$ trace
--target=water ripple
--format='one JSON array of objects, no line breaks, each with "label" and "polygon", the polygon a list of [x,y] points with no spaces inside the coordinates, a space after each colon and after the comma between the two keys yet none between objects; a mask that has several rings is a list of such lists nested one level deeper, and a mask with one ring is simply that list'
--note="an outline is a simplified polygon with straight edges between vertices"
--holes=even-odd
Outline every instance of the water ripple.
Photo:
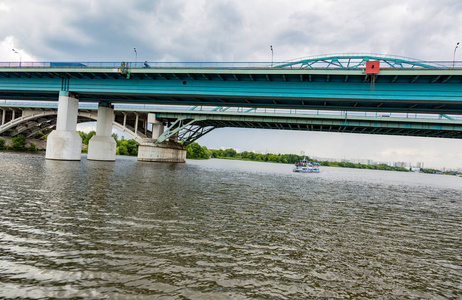
[{"label": "water ripple", "polygon": [[302,299],[313,298],[336,299],[352,298],[373,299],[456,299],[462,297],[462,203],[460,178],[446,176],[435,177],[389,172],[327,168],[320,174],[293,174],[287,165],[214,160],[192,161],[182,165],[137,163],[133,158],[120,157],[115,163],[45,161],[41,155],[25,155],[1,152],[0,160],[0,298],[49,298],[180,299]]}]

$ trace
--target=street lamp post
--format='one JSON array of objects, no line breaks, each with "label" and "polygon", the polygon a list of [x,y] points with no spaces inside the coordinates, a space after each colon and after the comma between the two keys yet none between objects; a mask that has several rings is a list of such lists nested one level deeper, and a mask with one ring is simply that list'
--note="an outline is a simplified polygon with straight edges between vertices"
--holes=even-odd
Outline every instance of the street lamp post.
[{"label": "street lamp post", "polygon": [[20,60],[19,61],[19,67],[21,67],[22,57],[20,53],[14,49],[12,49],[13,52],[19,55]]},{"label": "street lamp post", "polygon": [[135,66],[136,68],[137,58],[137,52],[136,48],[134,48],[135,56]]},{"label": "street lamp post", "polygon": [[270,49],[272,54],[271,64],[271,68],[273,65],[273,49],[272,45],[270,45]]},{"label": "street lamp post", "polygon": [[456,51],[458,47],[460,42],[457,42],[456,46],[454,50],[453,63],[453,68],[454,70],[455,62],[455,57]]}]

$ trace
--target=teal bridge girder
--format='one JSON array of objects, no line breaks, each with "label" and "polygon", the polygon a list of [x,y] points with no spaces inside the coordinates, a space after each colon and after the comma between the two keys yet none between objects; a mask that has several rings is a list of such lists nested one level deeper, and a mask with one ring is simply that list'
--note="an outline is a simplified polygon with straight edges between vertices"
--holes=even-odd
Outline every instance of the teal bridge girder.
[{"label": "teal bridge girder", "polygon": [[442,119],[392,118],[387,115],[382,115],[374,117],[349,116],[347,112],[343,115],[297,114],[265,113],[249,112],[244,110],[229,112],[216,110],[202,111],[177,111],[171,110],[154,112],[157,119],[167,124],[171,124],[157,142],[161,142],[178,133],[178,139],[186,144],[194,142],[199,138],[215,129],[232,127],[239,128],[282,130],[311,131],[366,134],[407,136],[462,139],[462,120],[456,120],[449,118]]},{"label": "teal bridge girder", "polygon": [[[97,102],[231,107],[303,109],[346,111],[398,112],[446,114],[462,114],[462,62],[424,62],[404,58],[373,55],[340,55],[311,58],[282,63],[228,63],[150,63],[145,69],[142,63],[20,63],[0,63],[0,99],[56,101],[60,91],[70,91],[77,95],[80,102]],[[364,63],[369,60],[382,60],[380,73],[376,75],[365,74]]]},{"label": "teal bridge girder", "polygon": [[[208,108],[206,111],[196,107],[177,109],[176,110],[145,107],[139,105],[132,107],[115,107],[115,118],[113,126],[141,143],[150,139],[152,132],[147,123],[148,114],[155,114],[156,118],[164,124],[166,131],[154,142],[159,143],[169,140],[173,136],[177,136],[179,141],[189,144],[215,129],[232,127],[241,128],[329,132],[426,137],[458,139],[462,139],[462,117],[457,119],[444,115],[431,119],[416,116],[412,118],[402,116],[394,117],[390,114],[373,116],[372,114],[361,116],[352,112],[345,112],[340,115],[330,115],[325,112],[282,112],[262,111],[246,108],[231,109],[227,107]],[[33,138],[41,138],[51,131],[56,123],[57,104],[47,105],[14,105],[0,104],[0,111],[10,111],[5,124],[0,125],[0,135],[12,136],[20,134]],[[79,122],[97,121],[96,106],[82,105],[79,109]],[[16,118],[11,117],[12,111],[16,111]]]}]

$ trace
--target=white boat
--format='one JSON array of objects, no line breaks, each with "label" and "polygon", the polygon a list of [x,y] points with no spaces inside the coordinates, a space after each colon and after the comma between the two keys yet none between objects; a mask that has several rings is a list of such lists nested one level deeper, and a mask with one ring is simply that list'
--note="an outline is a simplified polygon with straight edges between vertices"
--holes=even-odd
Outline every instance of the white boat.
[{"label": "white boat", "polygon": [[293,172],[313,173],[320,173],[320,164],[318,163],[309,161],[305,158],[299,162],[295,163],[293,170]]}]

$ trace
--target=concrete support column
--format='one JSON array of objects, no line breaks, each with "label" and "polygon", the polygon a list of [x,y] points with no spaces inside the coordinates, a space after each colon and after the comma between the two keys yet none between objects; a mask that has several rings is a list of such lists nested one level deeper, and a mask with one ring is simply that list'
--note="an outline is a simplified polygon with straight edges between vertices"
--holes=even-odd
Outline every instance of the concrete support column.
[{"label": "concrete support column", "polygon": [[170,142],[164,142],[157,145],[148,142],[146,143],[140,143],[138,150],[138,161],[163,162],[186,163],[186,151],[180,143]]},{"label": "concrete support column", "polygon": [[152,125],[152,138],[153,140],[157,140],[163,133],[164,131],[164,127],[163,123],[157,120],[155,114],[151,113],[148,114],[147,123],[153,124]]},{"label": "concrete support column", "polygon": [[159,144],[155,144],[155,141],[163,134],[164,130],[164,124],[158,120],[156,118],[155,114],[149,112],[147,122],[152,124],[152,140],[146,139],[146,142],[141,143],[138,149],[138,161],[165,162],[186,163],[186,150],[184,150],[183,145],[179,143],[171,141],[166,141]]},{"label": "concrete support column", "polygon": [[138,128],[139,115],[136,113],[134,114],[136,114],[135,123],[134,130],[135,134],[137,134]]},{"label": "concrete support column", "polygon": [[5,124],[6,118],[6,110],[2,109],[2,120],[1,125]]},{"label": "concrete support column", "polygon": [[90,139],[89,144],[87,160],[110,161],[115,161],[116,153],[116,142],[112,136],[112,127],[115,115],[114,110],[109,103],[100,103],[98,108],[97,123],[96,134]]},{"label": "concrete support column", "polygon": [[81,160],[81,151],[82,141],[80,135],[76,132],[78,109],[78,105],[79,101],[77,97],[69,92],[65,91],[61,91],[59,96],[58,109],[56,128],[47,138],[46,159],[63,160]]}]

